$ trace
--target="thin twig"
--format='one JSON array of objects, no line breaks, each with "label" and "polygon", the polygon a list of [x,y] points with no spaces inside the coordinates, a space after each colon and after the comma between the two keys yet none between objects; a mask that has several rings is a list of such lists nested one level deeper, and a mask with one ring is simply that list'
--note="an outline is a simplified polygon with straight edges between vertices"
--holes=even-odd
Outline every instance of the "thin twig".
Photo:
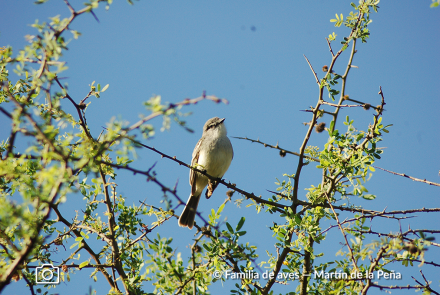
[{"label": "thin twig", "polygon": [[391,171],[377,166],[372,166],[375,168],[380,169],[389,173],[400,176],[408,178],[414,181],[425,183],[430,185],[439,186],[440,188],[440,184],[429,181],[425,179],[420,179],[404,174]]},{"label": "thin twig", "polygon": [[[287,154],[292,154],[297,156],[301,156],[300,155],[299,153],[289,151],[280,147],[279,147],[278,143],[276,146],[265,143],[260,141],[259,139],[255,140],[245,137],[231,137],[234,138],[251,141],[253,143],[255,142],[264,145],[264,147],[269,147],[271,148],[280,150],[282,152],[289,153]],[[319,162],[319,159],[308,156],[304,156],[304,158],[305,158],[312,161]]]},{"label": "thin twig", "polygon": [[354,256],[353,251],[348,241],[347,236],[344,229],[341,224],[339,220],[338,215],[335,211],[331,203],[331,201],[327,194],[325,194],[326,197],[329,205],[330,205],[332,211],[340,229],[341,233],[342,233],[350,253],[350,257],[354,266],[356,270],[359,270]]},{"label": "thin twig", "polygon": [[327,42],[329,49],[330,52],[333,58],[335,56],[332,49],[330,42],[328,38],[325,38]]},{"label": "thin twig", "polygon": [[304,55],[303,55],[305,58],[312,72],[313,73],[317,84],[320,86],[320,83],[316,73],[313,68],[307,57]]}]

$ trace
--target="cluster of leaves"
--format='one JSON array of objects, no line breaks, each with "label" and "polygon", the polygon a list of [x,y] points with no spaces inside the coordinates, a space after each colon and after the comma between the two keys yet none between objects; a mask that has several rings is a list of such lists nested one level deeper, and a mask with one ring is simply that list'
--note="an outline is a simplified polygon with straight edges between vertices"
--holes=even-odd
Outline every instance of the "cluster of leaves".
[{"label": "cluster of leaves", "polygon": [[[366,294],[372,285],[383,287],[374,282],[374,277],[367,275],[375,271],[392,272],[386,267],[390,264],[401,261],[404,266],[412,265],[413,261],[424,261],[423,257],[424,253],[432,243],[435,237],[424,237],[429,230],[417,232],[409,231],[395,234],[391,233],[375,232],[365,225],[366,215],[371,219],[385,217],[398,220],[392,213],[377,212],[349,204],[356,202],[351,197],[361,197],[367,200],[374,200],[376,196],[368,193],[365,183],[369,180],[375,169],[373,165],[381,156],[383,150],[377,147],[390,126],[382,124],[382,113],[385,103],[383,94],[381,89],[381,104],[376,107],[349,98],[345,93],[346,79],[356,52],[356,39],[366,42],[370,33],[368,26],[372,21],[370,17],[370,10],[377,11],[379,1],[360,1],[359,5],[351,4],[356,9],[344,19],[342,13],[331,20],[338,27],[343,25],[351,30],[350,35],[343,38],[342,47],[337,53],[333,53],[330,42],[336,40],[336,33],[331,34],[328,39],[332,58],[330,67],[324,66],[325,77],[319,81],[315,73],[320,90],[320,97],[316,107],[311,110],[313,116],[303,144],[298,167],[295,174],[284,174],[288,180],[277,180],[277,193],[267,201],[257,198],[250,198],[259,213],[265,206],[267,212],[274,214],[283,209],[280,216],[286,218],[283,224],[274,224],[271,229],[276,240],[275,248],[284,250],[276,255],[268,252],[268,260],[259,263],[275,272],[276,282],[287,283],[291,280],[277,275],[277,273],[295,273],[299,283],[295,294]],[[335,128],[340,110],[348,100],[358,103],[349,107],[362,106],[367,110],[374,109],[373,122],[366,131],[358,130],[354,127],[354,121],[347,116],[344,123],[347,127],[345,134]],[[320,163],[315,167],[323,171],[321,183],[306,188],[307,201],[298,200],[298,182],[302,167],[310,163],[302,160],[306,154],[314,158]],[[339,260],[320,259],[325,253],[315,253],[315,244],[322,244],[325,240],[328,229],[339,228],[344,238],[343,244],[348,250],[338,252],[344,257]],[[322,150],[306,146],[312,128],[317,123],[316,119],[324,116],[328,113],[332,118],[328,130],[329,138]],[[337,59],[350,46],[352,47],[348,65],[343,75],[335,74],[332,69]],[[348,278],[320,278],[312,281],[309,276],[323,271],[327,273],[345,273]],[[354,217],[340,221],[338,211],[368,212],[367,215],[356,213]],[[328,103],[323,100],[322,90],[326,88],[333,102],[339,97],[337,104]],[[383,237],[377,241],[366,243],[368,234]],[[325,220],[336,221],[337,225],[324,230]],[[320,108],[325,105],[330,105],[335,111],[324,111]],[[274,281],[270,279],[263,290],[267,292]],[[428,284],[414,287],[430,291]],[[360,278],[350,279],[356,273],[365,274]],[[339,80],[342,80],[342,86],[337,90]],[[385,286],[396,290],[402,287]],[[303,206],[302,210],[298,211],[297,206]],[[285,204],[290,201],[290,205]]]},{"label": "cluster of leaves", "polygon": [[[185,123],[179,118],[185,115],[178,112],[181,107],[208,98],[204,96],[195,100],[185,100],[178,104],[162,103],[160,96],[153,97],[144,104],[150,114],[131,126],[124,122],[114,120],[107,125],[106,132],[94,137],[87,125],[86,112],[92,97],[99,98],[110,86],[91,83],[89,92],[80,101],[70,97],[67,85],[62,84],[57,76],[68,68],[61,59],[67,46],[64,36],[69,30],[76,39],[81,34],[69,28],[73,20],[84,13],[93,13],[100,3],[112,4],[110,0],[88,2],[82,10],[76,11],[66,2],[72,14],[67,18],[52,17],[49,23],[36,23],[32,25],[37,31],[37,35],[26,37],[30,44],[15,55],[11,47],[1,50],[0,65],[0,112],[10,121],[11,131],[9,138],[0,144],[0,236],[1,242],[0,257],[0,292],[13,280],[25,279],[32,291],[36,281],[34,269],[35,264],[49,263],[61,267],[60,281],[67,281],[75,271],[84,268],[94,268],[91,277],[96,280],[99,271],[110,284],[110,293],[121,293],[140,294],[143,282],[155,280],[157,290],[176,290],[175,285],[170,285],[167,262],[170,257],[174,255],[169,246],[171,239],[148,239],[147,235],[157,227],[174,216],[173,211],[154,207],[143,203],[138,206],[127,206],[124,198],[116,192],[116,169],[127,169],[135,154],[135,148],[140,146],[133,134],[137,129],[148,139],[155,131],[149,120],[159,116],[163,117],[163,128],[169,128],[172,120],[186,128]],[[68,195],[82,194],[84,202],[82,217],[77,210],[73,220],[69,221],[63,216],[64,206]],[[169,262],[172,268],[179,265],[178,280],[183,289],[191,287],[181,283],[183,278],[197,272],[183,266],[182,259]],[[65,256],[61,263],[55,263],[53,257],[60,254],[59,248],[70,244],[71,253]],[[167,191],[176,192],[167,188],[156,179],[154,171],[147,170],[140,173]],[[209,283],[210,277],[199,269],[197,279]],[[24,77],[14,83],[8,75],[12,67],[16,75]],[[77,114],[70,114],[64,111],[68,103],[75,107]],[[142,216],[155,218],[150,224],[145,225]],[[197,264],[201,261],[204,250],[197,253]],[[25,139],[29,147],[22,149],[21,139]],[[51,221],[50,214],[55,214],[56,218]]]}]

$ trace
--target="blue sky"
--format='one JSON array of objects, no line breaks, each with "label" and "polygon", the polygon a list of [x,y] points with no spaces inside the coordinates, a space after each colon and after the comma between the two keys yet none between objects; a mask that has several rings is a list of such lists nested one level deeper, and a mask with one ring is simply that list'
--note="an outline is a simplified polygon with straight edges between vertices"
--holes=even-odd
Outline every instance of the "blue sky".
[{"label": "blue sky", "polygon": [[[349,1],[140,1],[131,6],[124,1],[115,1],[107,12],[102,6],[96,13],[99,23],[90,15],[82,15],[70,27],[83,33],[78,40],[72,40],[63,58],[69,68],[63,75],[69,86],[69,93],[78,102],[87,94],[92,81],[110,86],[100,99],[93,99],[87,110],[87,119],[93,135],[97,136],[112,117],[123,118],[133,124],[141,113],[148,113],[141,104],[153,95],[161,95],[164,101],[175,102],[200,96],[202,91],[230,100],[227,106],[206,101],[184,108],[182,112],[194,112],[187,119],[188,126],[196,131],[192,134],[174,124],[170,131],[160,132],[161,120],[153,121],[158,131],[153,139],[145,143],[188,163],[205,121],[214,116],[225,117],[229,135],[253,138],[297,152],[307,130],[302,123],[310,121],[310,114],[300,111],[316,104],[318,89],[313,76],[303,56],[306,55],[321,79],[323,65],[329,65],[331,57],[325,39],[332,31],[338,35],[334,48],[348,32],[345,28],[336,28],[329,21],[337,13],[346,15],[352,10]],[[440,8],[429,9],[430,1],[407,1],[382,1],[378,14],[372,13],[371,36],[366,44],[359,43],[353,64],[359,67],[351,70],[346,91],[352,98],[376,105],[381,101],[377,91],[382,86],[386,102],[383,123],[394,124],[380,145],[387,148],[377,166],[440,183],[439,126],[439,30]],[[224,178],[245,190],[267,198],[271,196],[267,190],[276,190],[275,180],[295,171],[298,159],[294,156],[280,157],[277,151],[236,139],[231,139],[236,156]],[[396,210],[440,207],[439,189],[377,170],[366,188],[378,198],[373,201],[351,199],[353,203],[375,210]],[[24,35],[37,33],[30,25],[35,19],[46,21],[48,17],[58,15],[66,17],[69,12],[63,1],[53,1],[37,6],[31,1],[9,1],[1,0],[3,14],[0,20],[0,47],[10,45],[16,50],[26,45]],[[246,203],[240,208],[229,202],[222,215],[235,225],[242,215],[246,217],[247,240],[261,249],[259,261],[266,260],[265,250],[275,251],[270,229],[274,216],[246,208]],[[171,187],[179,179],[178,194],[185,201],[189,193],[188,170],[147,150],[139,150],[135,167],[146,170],[157,161],[155,169],[160,180]],[[146,198],[149,203],[159,204],[160,190],[139,176],[119,171],[117,180],[119,191],[130,205]],[[61,284],[57,290],[61,294],[85,294],[91,285],[100,294],[109,290],[102,276],[96,284],[87,279],[89,271],[83,270],[71,276],[71,284]],[[160,235],[174,238],[173,246],[187,258],[194,231],[178,228],[177,220],[160,227]],[[343,109],[336,128],[346,131],[342,122],[347,114],[354,120],[356,128],[365,130],[372,121],[372,110]],[[319,250],[327,250],[325,258],[332,260],[341,246],[342,234],[334,228]],[[439,215],[421,215],[402,223],[402,228],[432,228],[439,223]],[[199,208],[206,219],[211,208],[217,208],[224,201],[226,188],[220,186],[210,200],[202,199]],[[320,183],[320,173],[310,166],[304,170],[300,185],[301,189]],[[313,132],[309,145],[322,146],[327,141],[327,134]],[[4,294],[21,294],[26,291],[23,282],[9,285]],[[372,227],[381,231],[399,230],[396,222],[376,223]],[[411,274],[420,280],[419,270],[415,266],[412,271],[404,272],[402,284],[412,283]],[[424,273],[438,286],[439,271],[428,267]],[[348,51],[337,62],[335,72],[342,72],[347,64]],[[275,291],[285,293],[293,289],[294,283],[289,286],[276,286]],[[431,249],[426,253],[426,260],[434,260],[440,254]],[[225,294],[218,282],[212,288],[212,294]],[[84,1],[70,1],[73,7],[79,11]],[[81,208],[82,200],[70,199],[71,205]],[[71,218],[76,214],[66,207],[62,213]],[[2,141],[9,134],[6,128],[0,130]],[[227,281],[223,286],[229,291],[235,282]],[[5,117],[0,116],[0,125],[9,124]],[[153,291],[152,286],[146,286],[145,291]],[[73,108],[66,103],[66,111]],[[300,199],[305,200],[305,190]]]}]

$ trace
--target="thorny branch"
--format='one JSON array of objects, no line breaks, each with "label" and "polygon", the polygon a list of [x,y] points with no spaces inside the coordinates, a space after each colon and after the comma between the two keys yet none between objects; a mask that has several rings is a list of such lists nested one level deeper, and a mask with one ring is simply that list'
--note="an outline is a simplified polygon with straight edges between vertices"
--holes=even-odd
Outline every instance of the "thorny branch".
[{"label": "thorny branch", "polygon": [[425,179],[420,179],[410,176],[406,174],[394,172],[377,166],[372,166],[375,168],[380,169],[389,173],[400,176],[408,178],[414,181],[430,184],[429,185],[439,186],[440,188],[440,184],[429,181]]}]

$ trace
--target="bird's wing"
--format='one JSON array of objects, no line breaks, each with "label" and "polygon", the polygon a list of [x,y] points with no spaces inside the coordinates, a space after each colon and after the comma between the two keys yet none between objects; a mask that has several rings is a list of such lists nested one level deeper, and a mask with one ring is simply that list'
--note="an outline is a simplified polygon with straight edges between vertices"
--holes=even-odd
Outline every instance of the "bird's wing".
[{"label": "bird's wing", "polygon": [[231,146],[232,156],[231,161],[233,159],[234,155],[234,153],[232,145],[229,139],[230,138],[228,138],[230,146]]},{"label": "bird's wing", "polygon": [[[200,148],[201,142],[202,144],[202,139],[200,139],[196,145],[196,146],[193,152],[192,157],[191,166],[194,167],[198,163]],[[192,188],[191,191],[192,196],[194,194],[196,189],[196,185],[195,185],[197,180],[198,174],[197,172],[191,169],[190,172],[189,182]]]}]

